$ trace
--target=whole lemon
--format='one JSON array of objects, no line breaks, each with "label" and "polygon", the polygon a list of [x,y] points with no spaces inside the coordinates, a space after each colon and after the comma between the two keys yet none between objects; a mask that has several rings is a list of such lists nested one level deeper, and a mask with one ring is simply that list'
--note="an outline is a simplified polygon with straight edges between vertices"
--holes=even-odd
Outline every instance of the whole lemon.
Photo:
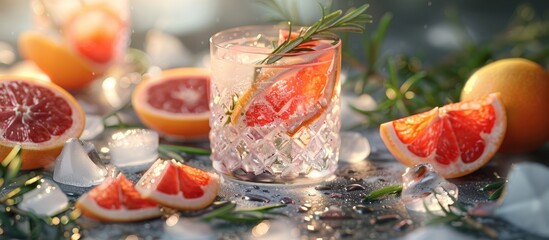
[{"label": "whole lemon", "polygon": [[489,94],[489,93],[500,92],[502,101],[506,109],[508,120],[506,135],[499,151],[512,153],[519,152],[524,152],[536,149],[545,143],[549,138],[549,74],[538,64],[529,60],[520,58],[510,58],[496,61],[485,66],[476,71],[467,81],[461,93],[461,101],[469,100]]}]

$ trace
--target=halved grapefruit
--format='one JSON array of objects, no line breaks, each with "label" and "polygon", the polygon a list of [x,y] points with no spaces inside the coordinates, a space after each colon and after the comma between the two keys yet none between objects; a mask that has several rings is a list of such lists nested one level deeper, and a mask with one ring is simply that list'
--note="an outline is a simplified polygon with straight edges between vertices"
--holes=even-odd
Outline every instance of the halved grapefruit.
[{"label": "halved grapefruit", "polygon": [[39,33],[33,32],[24,32],[19,37],[18,42],[20,51],[22,56],[36,64],[50,79],[54,83],[66,89],[70,90],[82,88],[86,86],[103,73],[98,71],[91,66],[85,59],[73,53],[69,49]]},{"label": "halved grapefruit", "polygon": [[157,160],[153,165],[142,177],[136,185],[136,189],[145,197],[153,200],[164,206],[181,210],[196,210],[205,208],[211,204],[215,199],[217,195],[219,187],[219,181],[218,176],[199,169],[182,164],[173,160]]},{"label": "halved grapefruit", "polygon": [[446,178],[453,178],[463,176],[473,172],[485,165],[495,154],[502,142],[505,134],[507,121],[505,110],[498,94],[491,94],[487,96],[470,101],[450,104],[422,113],[381,124],[380,129],[381,138],[394,157],[406,165],[411,166],[421,163],[430,163],[440,175]]},{"label": "halved grapefruit", "polygon": [[75,98],[63,89],[49,82],[16,76],[0,76],[0,159],[4,158],[14,146],[21,144],[22,170],[33,169],[47,166],[53,162],[60,153],[66,140],[79,137],[85,126],[85,113]]},{"label": "halved grapefruit", "polygon": [[[336,91],[339,83],[338,78],[340,70],[339,57],[340,51],[334,50],[335,46],[326,43],[316,41],[303,44],[303,47],[312,48],[318,50],[318,56],[314,57],[307,65],[302,63],[294,68],[284,71],[279,68],[267,68],[260,73],[251,87],[238,99],[230,116],[231,124],[236,124],[241,117],[247,126],[263,126],[282,123],[286,125],[289,134],[293,134],[316,119],[324,112]],[[280,38],[284,39],[288,36],[288,32],[280,31]],[[292,33],[290,38],[295,38],[298,33]]]},{"label": "halved grapefruit", "polygon": [[83,215],[98,220],[108,222],[124,222],[139,221],[153,218],[161,216],[161,212],[157,203],[143,198],[135,188],[132,182],[127,179],[121,172],[116,178],[109,177],[102,183],[80,197],[76,203],[76,207],[82,211]]},{"label": "halved grapefruit", "polygon": [[63,30],[65,37],[74,49],[77,52],[92,62],[99,64],[104,64],[110,62],[116,55],[117,48],[124,47],[125,35],[126,22],[122,20],[121,16],[109,7],[103,4],[86,4],[65,21],[63,26]]},{"label": "halved grapefruit", "polygon": [[210,130],[209,123],[209,119],[210,113],[209,109],[210,77],[209,72],[204,69],[196,68],[177,68],[163,71],[159,76],[147,79],[138,84],[133,93],[132,98],[132,105],[139,118],[146,126],[155,130],[165,136],[186,140],[206,139]]}]

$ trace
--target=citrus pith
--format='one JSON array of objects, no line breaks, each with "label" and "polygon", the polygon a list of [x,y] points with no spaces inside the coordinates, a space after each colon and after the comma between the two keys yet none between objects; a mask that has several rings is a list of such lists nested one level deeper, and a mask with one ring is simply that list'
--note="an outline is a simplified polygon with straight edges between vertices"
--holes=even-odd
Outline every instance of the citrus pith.
[{"label": "citrus pith", "polygon": [[467,81],[461,94],[461,100],[466,101],[493,93],[500,92],[502,102],[506,109],[508,119],[507,130],[504,140],[499,150],[503,152],[526,152],[540,147],[549,137],[549,111],[547,111],[549,104],[549,74],[539,65],[529,60],[517,58],[499,60],[489,64],[476,71]]},{"label": "citrus pith", "polygon": [[218,176],[190,166],[179,163],[174,160],[164,161],[166,160],[158,160],[153,165],[143,176],[136,185],[136,189],[145,197],[153,200],[164,206],[182,210],[195,210],[202,209],[208,206],[215,200],[219,187],[219,183]]},{"label": "citrus pith", "polygon": [[144,220],[160,216],[161,212],[157,203],[143,198],[135,189],[132,182],[127,179],[123,174],[119,174],[116,178],[109,177],[102,183],[80,197],[76,203],[76,207],[82,211],[83,215],[95,219],[107,222],[127,222]]},{"label": "citrus pith", "polygon": [[142,122],[148,127],[153,129],[166,136],[185,140],[206,139],[210,130],[209,123],[209,87],[210,75],[206,70],[198,68],[177,68],[163,71],[160,75],[146,80],[138,84],[132,95],[132,104],[137,115]]},{"label": "citrus pith", "polygon": [[494,155],[502,143],[506,128],[506,119],[505,110],[497,94],[491,94],[485,97],[465,102],[451,104],[422,113],[385,123],[380,126],[380,135],[386,146],[396,159],[409,166],[413,166],[420,163],[430,163],[440,175],[446,178],[453,178],[463,176],[473,172],[486,164]]},{"label": "citrus pith", "polygon": [[53,162],[61,151],[66,139],[79,137],[85,126],[85,113],[75,98],[63,89],[49,82],[16,76],[1,76],[0,82],[0,159],[4,158],[15,145],[21,144],[22,169],[33,169],[47,166]]}]

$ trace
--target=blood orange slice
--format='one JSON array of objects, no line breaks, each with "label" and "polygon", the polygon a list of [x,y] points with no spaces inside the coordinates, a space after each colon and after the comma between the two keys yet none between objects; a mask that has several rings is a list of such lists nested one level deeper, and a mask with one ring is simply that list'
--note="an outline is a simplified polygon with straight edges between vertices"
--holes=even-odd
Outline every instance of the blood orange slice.
[{"label": "blood orange slice", "polygon": [[383,141],[395,158],[405,164],[411,166],[421,163],[430,163],[440,175],[446,178],[453,178],[463,176],[473,172],[485,165],[494,155],[502,143],[506,128],[506,113],[498,94],[492,94],[488,96],[470,101],[451,104],[425,112],[382,124],[380,128],[380,134]]},{"label": "blood orange slice", "polygon": [[65,23],[63,30],[67,39],[78,53],[95,63],[102,64],[109,62],[115,57],[116,47],[122,47],[124,39],[126,24],[116,12],[107,6],[100,4],[90,4],[84,6],[78,11],[73,14]]},{"label": "blood orange slice", "polygon": [[181,210],[195,210],[202,209],[208,206],[215,200],[219,187],[218,176],[177,162],[173,160],[168,161],[162,160],[158,160],[153,165],[143,176],[136,185],[136,189],[145,197],[153,200],[165,206]]},{"label": "blood orange slice", "polygon": [[140,120],[148,127],[153,129],[166,136],[189,140],[207,138],[210,129],[209,124],[209,118],[210,114],[209,107],[210,81],[210,75],[206,70],[197,68],[180,68],[163,71],[159,76],[145,80],[138,85],[132,95],[132,104]]},{"label": "blood orange slice", "polygon": [[47,166],[54,161],[60,153],[65,141],[71,138],[79,137],[85,126],[85,117],[84,112],[76,100],[67,92],[61,88],[49,82],[14,76],[1,76],[0,81],[0,159],[4,158],[14,146],[21,144],[22,169],[33,169]]},{"label": "blood orange slice", "polygon": [[138,221],[157,217],[162,215],[157,203],[143,198],[135,188],[132,182],[127,179],[123,174],[119,174],[116,178],[109,177],[102,183],[80,197],[76,203],[76,207],[81,210],[85,216],[102,221],[111,222],[123,222]]},{"label": "blood orange slice", "polygon": [[[320,54],[307,64],[301,64],[287,71],[280,71],[280,69],[267,69],[261,73],[250,89],[239,98],[231,115],[231,123],[235,124],[240,117],[244,115],[244,121],[247,126],[261,126],[283,124],[287,127],[289,135],[297,132],[301,127],[306,126],[320,116],[331,100],[338,86],[339,63],[335,62],[339,59],[338,53],[329,43],[315,42],[304,45],[304,47],[316,47]],[[280,32],[281,37],[287,37],[287,32]],[[292,34],[292,38],[298,35]]]}]

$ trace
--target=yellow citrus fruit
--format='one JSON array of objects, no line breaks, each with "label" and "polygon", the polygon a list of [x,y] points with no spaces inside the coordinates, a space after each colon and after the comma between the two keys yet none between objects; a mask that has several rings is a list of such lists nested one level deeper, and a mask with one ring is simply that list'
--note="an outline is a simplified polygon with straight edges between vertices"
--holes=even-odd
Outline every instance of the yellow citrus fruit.
[{"label": "yellow citrus fruit", "polygon": [[33,169],[47,166],[53,162],[60,153],[67,139],[79,137],[85,126],[85,113],[75,98],[63,89],[49,82],[16,76],[1,76],[0,82],[0,159],[4,159],[14,146],[21,145],[22,169]]},{"label": "yellow citrus fruit", "polygon": [[20,35],[19,40],[19,48],[23,56],[27,59],[35,63],[50,79],[54,83],[68,90],[78,89],[84,87],[90,83],[98,76],[103,73],[94,71],[90,65],[82,58],[73,53],[67,48],[40,34],[35,32],[25,32]]},{"label": "yellow citrus fruit", "polygon": [[397,160],[409,166],[413,166],[422,163],[430,163],[439,174],[446,178],[453,178],[463,176],[473,172],[485,165],[495,154],[503,140],[506,128],[506,116],[504,107],[497,93],[469,101],[450,104],[432,109],[432,110],[382,124],[380,128],[380,135],[387,148]]},{"label": "yellow citrus fruit", "polygon": [[506,134],[503,143],[500,148],[500,152],[524,152],[536,149],[545,143],[549,137],[549,111],[547,110],[549,106],[549,74],[539,65],[527,59],[514,58],[496,61],[485,66],[476,71],[468,80],[465,85],[461,94],[461,100],[465,101],[487,95],[491,93],[499,92],[507,113],[508,121]]},{"label": "yellow citrus fruit", "polygon": [[186,140],[206,139],[210,130],[209,123],[209,118],[210,114],[209,107],[210,81],[210,75],[208,71],[198,68],[178,68],[163,71],[160,75],[143,80],[135,89],[132,96],[132,105],[139,119],[148,127],[155,130],[165,136]]}]

